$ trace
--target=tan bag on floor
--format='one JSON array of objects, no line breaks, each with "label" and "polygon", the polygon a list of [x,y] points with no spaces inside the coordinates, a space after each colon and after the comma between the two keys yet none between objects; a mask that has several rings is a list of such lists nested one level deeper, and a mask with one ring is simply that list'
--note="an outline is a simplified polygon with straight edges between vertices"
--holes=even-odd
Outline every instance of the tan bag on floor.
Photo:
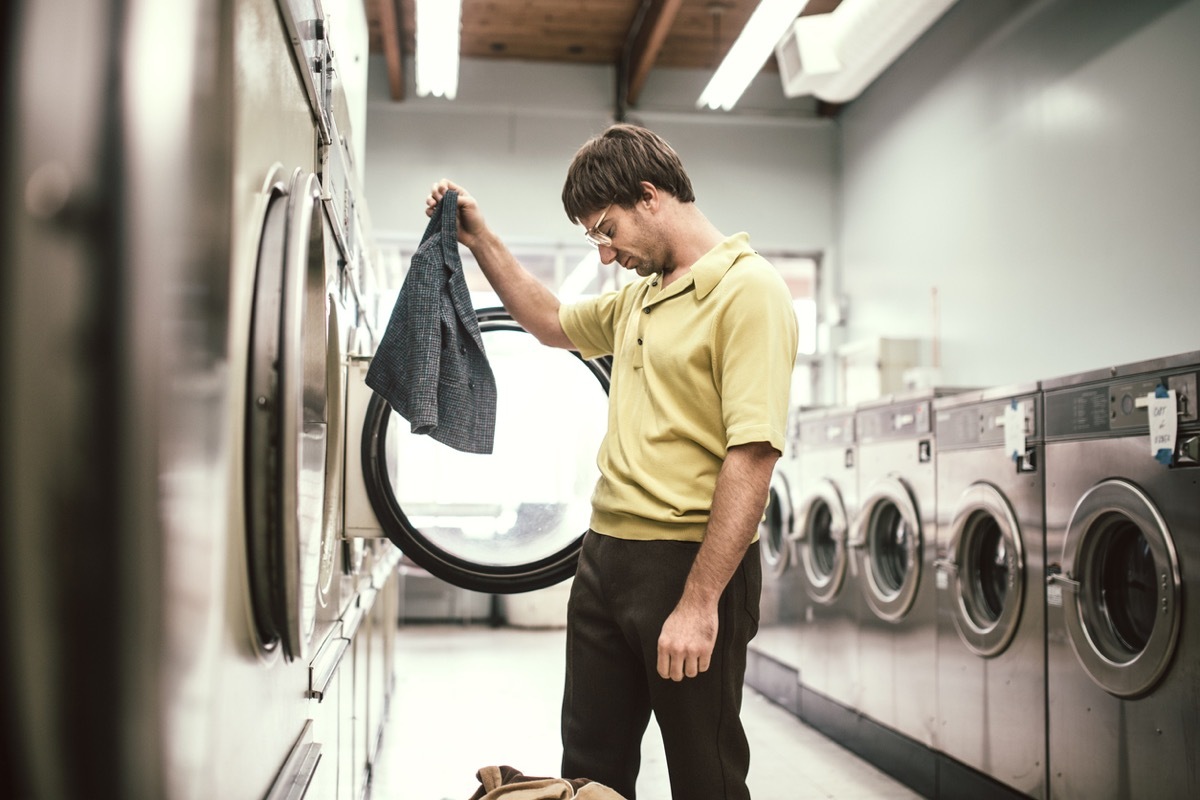
[{"label": "tan bag on floor", "polygon": [[480,769],[475,776],[481,784],[470,800],[625,800],[619,793],[603,785],[583,779],[566,780],[562,778],[526,776],[509,766],[488,766]]}]

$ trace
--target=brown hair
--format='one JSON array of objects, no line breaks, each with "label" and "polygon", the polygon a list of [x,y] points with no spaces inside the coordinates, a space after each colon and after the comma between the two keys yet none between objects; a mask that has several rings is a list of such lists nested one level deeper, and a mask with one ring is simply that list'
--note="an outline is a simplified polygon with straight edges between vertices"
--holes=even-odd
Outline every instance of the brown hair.
[{"label": "brown hair", "polygon": [[695,198],[691,182],[676,152],[664,139],[646,128],[628,124],[616,124],[589,140],[577,151],[568,170],[562,194],[564,210],[571,221],[577,223],[585,215],[596,212],[613,203],[625,208],[633,207],[642,197],[641,181],[647,181],[682,202],[694,202]]}]

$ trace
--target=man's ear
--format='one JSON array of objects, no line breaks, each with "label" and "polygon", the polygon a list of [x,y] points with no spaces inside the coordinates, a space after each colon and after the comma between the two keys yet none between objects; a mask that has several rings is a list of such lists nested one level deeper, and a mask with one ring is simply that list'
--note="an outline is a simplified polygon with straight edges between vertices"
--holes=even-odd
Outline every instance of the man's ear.
[{"label": "man's ear", "polygon": [[660,199],[658,188],[648,181],[641,181],[642,195],[640,201],[648,211],[656,207]]}]

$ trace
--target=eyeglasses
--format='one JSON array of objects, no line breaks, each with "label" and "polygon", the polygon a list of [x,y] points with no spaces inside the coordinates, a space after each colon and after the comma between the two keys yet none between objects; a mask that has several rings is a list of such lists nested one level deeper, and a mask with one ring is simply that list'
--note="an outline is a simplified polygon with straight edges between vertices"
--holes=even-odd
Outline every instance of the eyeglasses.
[{"label": "eyeglasses", "polygon": [[584,235],[588,242],[597,247],[611,247],[613,243],[612,238],[608,235],[597,230],[614,203],[610,203],[604,210],[597,221],[592,227],[585,230]]}]

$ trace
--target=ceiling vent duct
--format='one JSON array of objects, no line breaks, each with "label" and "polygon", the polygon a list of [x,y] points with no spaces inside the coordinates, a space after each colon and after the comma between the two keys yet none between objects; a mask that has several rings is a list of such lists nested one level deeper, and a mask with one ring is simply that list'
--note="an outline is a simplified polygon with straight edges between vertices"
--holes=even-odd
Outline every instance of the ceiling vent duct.
[{"label": "ceiling vent duct", "polygon": [[775,48],[784,94],[789,97],[812,95],[828,103],[844,103],[854,99],[944,13],[957,0],[844,0],[830,13],[798,17]]}]

